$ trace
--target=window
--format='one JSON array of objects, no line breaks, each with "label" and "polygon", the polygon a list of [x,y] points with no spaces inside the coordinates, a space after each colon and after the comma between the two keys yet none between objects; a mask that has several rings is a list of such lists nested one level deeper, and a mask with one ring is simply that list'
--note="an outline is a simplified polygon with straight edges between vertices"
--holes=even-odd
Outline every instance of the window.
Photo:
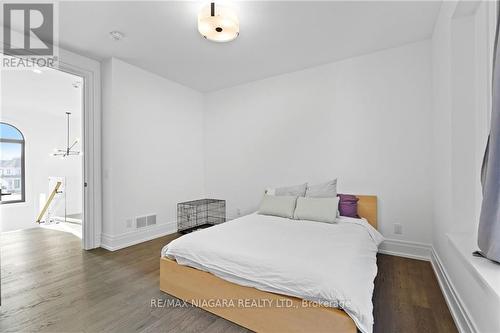
[{"label": "window", "polygon": [[3,204],[21,202],[25,202],[25,142],[23,134],[15,127],[9,124],[0,122],[0,203]]}]

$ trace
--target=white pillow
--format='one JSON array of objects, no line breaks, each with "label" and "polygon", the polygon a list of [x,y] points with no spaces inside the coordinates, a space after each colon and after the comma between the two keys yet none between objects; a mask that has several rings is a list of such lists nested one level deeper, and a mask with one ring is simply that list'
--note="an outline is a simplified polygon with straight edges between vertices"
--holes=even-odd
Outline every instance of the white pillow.
[{"label": "white pillow", "polygon": [[314,185],[307,185],[307,187],[305,195],[306,197],[325,198],[333,198],[337,197],[337,179],[335,179],[325,183]]},{"label": "white pillow", "polygon": [[315,221],[322,222],[331,223],[335,223],[339,201],[339,197],[329,198],[317,198],[299,197],[297,200],[296,206],[294,214],[294,219]]},{"label": "white pillow", "polygon": [[307,186],[307,182],[303,184],[295,185],[285,187],[275,188],[268,188],[265,193],[269,195],[284,196],[301,196],[301,197],[305,196]]},{"label": "white pillow", "polygon": [[297,197],[295,196],[275,196],[266,194],[263,198],[259,209],[258,214],[265,215],[269,215],[282,217],[289,218],[293,218]]}]

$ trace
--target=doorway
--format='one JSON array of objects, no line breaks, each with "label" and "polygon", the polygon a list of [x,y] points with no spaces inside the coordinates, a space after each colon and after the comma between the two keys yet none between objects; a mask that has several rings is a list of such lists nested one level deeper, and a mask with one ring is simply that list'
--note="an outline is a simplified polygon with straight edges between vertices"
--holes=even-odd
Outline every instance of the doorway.
[{"label": "doorway", "polygon": [[63,232],[68,232],[83,240],[83,228],[85,223],[84,162],[84,116],[84,81],[82,77],[52,68],[3,70],[1,78],[0,137],[0,165],[1,195],[0,214],[2,218],[1,229],[3,233],[41,227]]}]

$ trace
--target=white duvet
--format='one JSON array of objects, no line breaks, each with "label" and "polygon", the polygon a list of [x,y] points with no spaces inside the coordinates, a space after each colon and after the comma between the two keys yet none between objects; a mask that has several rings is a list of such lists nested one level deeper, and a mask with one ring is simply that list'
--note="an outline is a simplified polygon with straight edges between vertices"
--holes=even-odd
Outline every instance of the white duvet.
[{"label": "white duvet", "polygon": [[213,227],[185,235],[173,241],[163,248],[162,255],[174,259],[181,265],[186,265],[209,272],[223,279],[240,285],[253,287],[262,290],[296,297],[317,302],[328,306],[341,307],[353,320],[362,333],[371,333],[373,328],[372,297],[375,277],[377,273],[376,257],[378,246],[383,240],[382,235],[369,225],[366,220],[341,217],[333,224],[309,221],[300,221],[265,215],[252,214]]}]

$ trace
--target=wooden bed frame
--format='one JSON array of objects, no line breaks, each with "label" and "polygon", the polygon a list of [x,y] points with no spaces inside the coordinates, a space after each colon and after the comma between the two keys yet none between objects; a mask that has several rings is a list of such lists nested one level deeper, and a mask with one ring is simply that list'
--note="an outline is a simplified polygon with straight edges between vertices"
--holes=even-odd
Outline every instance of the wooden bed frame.
[{"label": "wooden bed frame", "polygon": [[[175,260],[164,257],[160,258],[160,290],[242,326],[256,332],[339,332],[354,333],[358,331],[352,319],[343,310],[318,305],[298,298],[262,291],[254,288],[241,286],[222,279],[210,273],[177,264]],[[359,198],[358,205],[358,214],[362,217],[366,218],[373,227],[377,228],[377,196],[355,195]],[[251,306],[259,303],[260,306]]]}]

